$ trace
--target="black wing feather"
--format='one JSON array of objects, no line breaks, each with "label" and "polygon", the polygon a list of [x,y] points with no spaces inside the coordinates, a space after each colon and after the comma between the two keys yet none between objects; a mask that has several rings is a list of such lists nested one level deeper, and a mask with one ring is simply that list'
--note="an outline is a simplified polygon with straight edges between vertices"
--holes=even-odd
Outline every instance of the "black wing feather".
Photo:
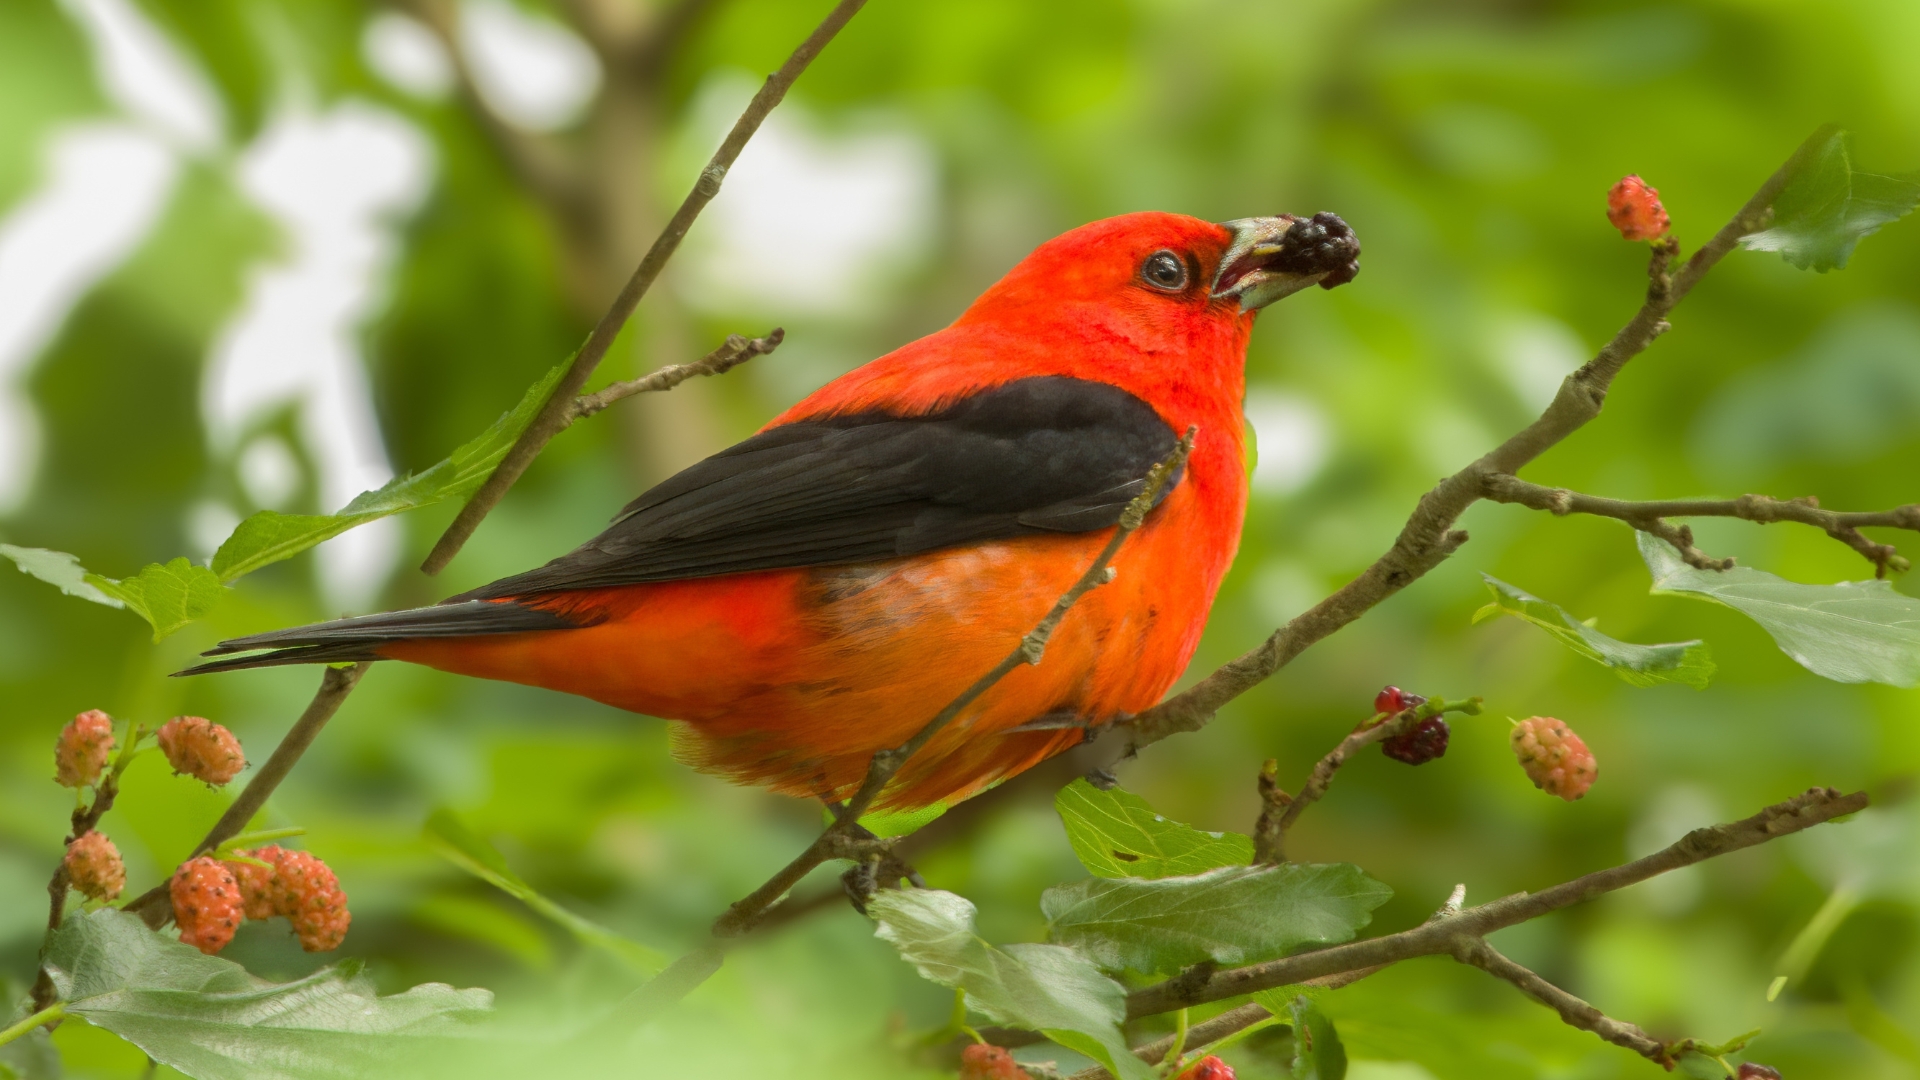
[{"label": "black wing feather", "polygon": [[867,412],[799,421],[764,432],[685,470],[632,501],[600,536],[541,568],[492,583],[455,599],[489,599],[769,569],[874,561],[957,545],[1050,531],[1083,532],[1111,526],[1142,487],[1147,470],[1172,452],[1178,437],[1148,404],[1118,387],[1067,376],[1025,378],[975,393],[935,413],[912,416]]}]

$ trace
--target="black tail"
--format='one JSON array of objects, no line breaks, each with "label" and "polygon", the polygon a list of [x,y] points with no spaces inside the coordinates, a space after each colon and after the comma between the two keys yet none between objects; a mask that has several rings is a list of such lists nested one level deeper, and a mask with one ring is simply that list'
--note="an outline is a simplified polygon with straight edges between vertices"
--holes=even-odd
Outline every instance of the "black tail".
[{"label": "black tail", "polygon": [[344,619],[223,641],[202,655],[217,656],[260,650],[273,651],[213,661],[174,673],[179,676],[289,664],[332,663],[381,659],[377,650],[383,644],[404,640],[465,637],[534,631],[574,629],[587,625],[552,612],[511,602],[469,601]]}]

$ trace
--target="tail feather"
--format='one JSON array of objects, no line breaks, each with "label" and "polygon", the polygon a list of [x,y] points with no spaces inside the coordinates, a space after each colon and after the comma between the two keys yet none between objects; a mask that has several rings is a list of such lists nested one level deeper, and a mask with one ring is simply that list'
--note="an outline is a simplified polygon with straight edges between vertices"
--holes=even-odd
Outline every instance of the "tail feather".
[{"label": "tail feather", "polygon": [[[349,618],[222,641],[202,655],[231,657],[207,663],[175,673],[182,676],[266,666],[311,663],[332,663],[380,659],[379,646],[402,640],[466,637],[525,632],[576,629],[590,624],[570,619],[553,612],[508,601],[470,601]],[[273,651],[247,656],[231,656],[263,649]]]}]

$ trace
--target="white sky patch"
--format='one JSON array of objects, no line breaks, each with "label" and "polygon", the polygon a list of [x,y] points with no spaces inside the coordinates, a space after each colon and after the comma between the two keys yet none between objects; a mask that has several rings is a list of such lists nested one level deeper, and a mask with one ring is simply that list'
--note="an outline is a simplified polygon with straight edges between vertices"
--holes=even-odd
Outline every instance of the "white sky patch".
[{"label": "white sky patch", "polygon": [[601,84],[601,70],[594,52],[576,35],[556,21],[526,12],[507,0],[467,0],[461,5],[458,38],[482,98],[500,115],[517,126],[536,131],[556,130],[572,123],[592,99]]},{"label": "white sky patch", "polygon": [[269,434],[260,436],[249,442],[236,463],[238,477],[249,498],[255,505],[269,509],[283,509],[298,490],[302,477],[301,465],[292,450],[282,438]]},{"label": "white sky patch", "polygon": [[[938,172],[934,153],[906,123],[881,120],[864,130],[839,135],[821,132],[802,105],[791,98],[770,116],[730,171],[721,190],[689,237],[679,270],[680,295],[690,306],[717,312],[765,309],[854,317],[870,313],[888,292],[888,277],[911,265],[932,243],[936,221]],[[759,84],[734,71],[708,80],[692,110],[688,137],[704,160]]]},{"label": "white sky patch", "polygon": [[67,13],[85,32],[93,49],[97,79],[106,95],[126,114],[145,123],[183,149],[202,151],[212,149],[221,141],[224,122],[220,100],[204,78],[159,29],[150,23],[128,0],[62,0]]},{"label": "white sky patch", "polygon": [[172,192],[179,171],[177,159],[157,137],[131,124],[109,121],[69,125],[56,131],[45,146],[45,181],[12,209],[0,224],[0,511],[15,508],[29,491],[39,455],[39,423],[22,385],[34,359],[51,341],[74,305],[100,280],[128,257],[154,224]]},{"label": "white sky patch", "polygon": [[[240,158],[237,180],[248,196],[277,220],[289,239],[289,255],[257,266],[251,273],[242,309],[222,331],[213,349],[203,387],[203,410],[215,451],[232,454],[261,418],[288,403],[296,404],[298,430],[316,460],[320,509],[334,511],[356,494],[391,478],[357,338],[359,326],[373,311],[377,288],[398,248],[391,219],[416,205],[429,187],[432,169],[430,147],[416,128],[385,110],[350,101],[320,115],[290,110],[278,116]],[[321,580],[331,603],[348,609],[369,604],[397,557],[398,523],[382,520],[350,531],[317,549]]]},{"label": "white sky patch", "polygon": [[428,27],[416,20],[393,12],[380,12],[367,21],[361,41],[362,56],[369,67],[393,86],[416,97],[432,100],[444,97],[451,88],[454,76],[450,59],[438,39]]},{"label": "white sky patch", "polygon": [[1249,389],[1245,403],[1245,414],[1254,431],[1258,458],[1251,480],[1254,491],[1272,495],[1286,495],[1301,489],[1315,477],[1326,462],[1331,446],[1330,426],[1322,410],[1314,402],[1303,396],[1266,388]]},{"label": "white sky patch", "polygon": [[1494,355],[1499,370],[1520,402],[1530,410],[1542,410],[1552,401],[1565,377],[1585,361],[1588,353],[1577,333],[1564,322],[1541,314],[1530,314],[1509,320],[1494,336]]}]

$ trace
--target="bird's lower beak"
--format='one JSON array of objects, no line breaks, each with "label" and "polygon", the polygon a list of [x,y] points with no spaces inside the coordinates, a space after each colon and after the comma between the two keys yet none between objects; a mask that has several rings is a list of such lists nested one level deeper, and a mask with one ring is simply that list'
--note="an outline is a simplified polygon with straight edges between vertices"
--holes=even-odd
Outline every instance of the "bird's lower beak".
[{"label": "bird's lower beak", "polygon": [[1337,215],[1326,211],[1307,219],[1288,215],[1237,219],[1223,223],[1235,236],[1222,261],[1211,291],[1213,299],[1237,299],[1241,311],[1256,310],[1314,284],[1329,289],[1352,280],[1358,273],[1359,242],[1350,227]]}]

